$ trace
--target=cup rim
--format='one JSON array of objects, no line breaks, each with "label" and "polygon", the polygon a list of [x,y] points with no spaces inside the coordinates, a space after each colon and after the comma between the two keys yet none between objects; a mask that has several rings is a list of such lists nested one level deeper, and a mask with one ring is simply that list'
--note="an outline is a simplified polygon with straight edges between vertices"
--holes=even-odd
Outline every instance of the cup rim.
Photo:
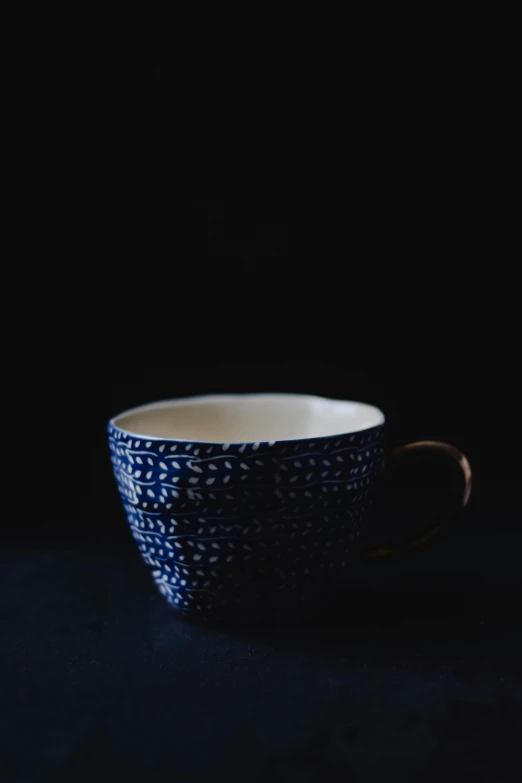
[{"label": "cup rim", "polygon": [[178,407],[189,404],[194,404],[218,402],[234,402],[248,398],[286,398],[316,400],[327,403],[354,405],[373,411],[377,420],[373,425],[336,432],[329,435],[324,435],[277,439],[273,441],[260,441],[248,440],[230,441],[227,445],[247,445],[266,442],[271,443],[296,443],[306,441],[317,441],[367,431],[384,425],[386,421],[385,415],[381,409],[369,403],[355,400],[345,400],[304,393],[296,393],[263,392],[259,393],[244,393],[196,395],[180,398],[167,399],[155,401],[124,410],[111,418],[108,423],[109,427],[128,436],[148,441],[176,443],[189,443],[220,446],[224,445],[225,441],[206,441],[192,438],[164,437],[134,432],[116,423],[126,416],[157,408]]}]

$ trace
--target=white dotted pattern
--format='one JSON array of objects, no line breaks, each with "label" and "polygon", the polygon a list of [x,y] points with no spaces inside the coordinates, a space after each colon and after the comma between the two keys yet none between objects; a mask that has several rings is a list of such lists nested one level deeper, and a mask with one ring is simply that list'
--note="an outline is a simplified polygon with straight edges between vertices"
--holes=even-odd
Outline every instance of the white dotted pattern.
[{"label": "white dotted pattern", "polygon": [[255,595],[262,601],[275,591],[311,589],[324,578],[324,568],[335,573],[344,566],[366,516],[376,480],[382,469],[382,427],[344,436],[310,441],[235,444],[207,444],[137,439],[109,425],[109,441],[114,472],[134,538],[163,596],[182,611],[213,615],[226,604],[252,601]]}]

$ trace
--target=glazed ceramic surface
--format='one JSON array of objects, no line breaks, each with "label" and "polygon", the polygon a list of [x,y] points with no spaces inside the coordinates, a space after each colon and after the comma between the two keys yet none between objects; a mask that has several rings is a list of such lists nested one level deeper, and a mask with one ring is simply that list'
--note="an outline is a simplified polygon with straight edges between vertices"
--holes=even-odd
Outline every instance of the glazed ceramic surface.
[{"label": "glazed ceramic surface", "polygon": [[361,527],[368,514],[383,461],[383,413],[371,406],[298,395],[242,395],[198,398],[154,404],[122,414],[109,422],[109,441],[115,477],[134,539],[161,593],[180,612],[206,618],[276,612],[280,608],[311,601],[326,586],[338,582],[356,550]]}]

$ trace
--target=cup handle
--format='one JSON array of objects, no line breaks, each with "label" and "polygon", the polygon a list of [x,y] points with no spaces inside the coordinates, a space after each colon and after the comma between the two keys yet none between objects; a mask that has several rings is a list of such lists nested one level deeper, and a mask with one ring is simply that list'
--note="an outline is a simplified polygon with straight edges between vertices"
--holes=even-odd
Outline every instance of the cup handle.
[{"label": "cup handle", "polygon": [[[472,484],[472,471],[468,460],[464,454],[451,444],[437,441],[419,441],[404,445],[393,450],[390,456],[393,461],[406,453],[415,452],[432,452],[449,456],[459,464],[464,476],[464,488],[461,503],[464,508],[467,504],[470,496]],[[403,553],[424,545],[441,533],[445,526],[442,524],[438,524],[411,541],[390,547],[380,547],[374,548],[367,552],[367,556],[372,558],[387,557]]]}]

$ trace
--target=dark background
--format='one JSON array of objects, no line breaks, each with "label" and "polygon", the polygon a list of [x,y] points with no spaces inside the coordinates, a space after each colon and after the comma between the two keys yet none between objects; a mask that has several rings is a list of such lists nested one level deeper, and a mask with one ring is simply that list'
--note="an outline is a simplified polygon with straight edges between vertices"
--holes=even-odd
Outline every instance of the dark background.
[{"label": "dark background", "polygon": [[[520,780],[519,742],[522,735],[522,673],[518,413],[518,292],[507,263],[513,257],[507,231],[514,210],[493,176],[501,154],[485,157],[475,131],[457,123],[446,147],[436,132],[428,145],[412,131],[401,148],[368,141],[369,155],[352,146],[351,156],[361,169],[333,185],[257,186],[230,199],[181,197],[179,187],[145,187],[127,155],[121,173],[112,162],[120,154],[120,137],[104,150],[106,166],[85,211],[74,199],[59,212],[68,264],[64,283],[45,287],[40,394],[46,415],[38,418],[37,436],[45,446],[43,484],[17,514],[2,519],[2,678],[6,705],[0,766],[2,782],[140,780],[151,774],[188,783],[210,779],[261,783],[473,780],[500,783]],[[157,399],[207,393],[245,391],[305,392],[374,403],[387,414],[389,447],[420,438],[449,440],[468,455],[475,475],[472,497],[466,513],[447,512],[448,533],[419,553],[354,568],[349,583],[324,615],[299,628],[200,628],[179,620],[154,588],[132,540],[112,477],[106,438],[106,420],[127,408]],[[459,475],[444,463],[405,472],[398,498],[402,503],[414,491],[418,520],[428,515],[436,493],[451,482],[459,493]],[[120,73],[140,101],[160,91],[164,69]],[[387,530],[400,531],[404,520],[397,501],[381,521]]]},{"label": "dark background", "polygon": [[[263,391],[303,392],[371,402],[386,412],[390,447],[419,438],[449,440],[468,455],[476,477],[469,515],[492,532],[490,517],[478,514],[483,503],[491,514],[501,508],[507,513],[495,519],[495,528],[515,528],[518,516],[511,502],[519,464],[514,422],[519,386],[516,376],[516,291],[501,263],[503,249],[498,210],[475,193],[453,195],[436,190],[433,194],[399,193],[382,205],[380,194],[370,206],[336,200],[310,205],[271,194],[240,199],[184,201],[171,206],[167,225],[158,214],[158,203],[124,199],[113,219],[124,237],[114,265],[86,267],[75,298],[53,300],[46,369],[51,384],[43,391],[53,415],[47,418],[49,459],[58,462],[63,479],[60,502],[53,505],[51,518],[41,515],[5,521],[11,535],[34,545],[52,540],[75,547],[116,550],[131,546],[108,460],[105,427],[109,418],[127,408],[157,399],[205,393]],[[78,443],[72,455],[63,443]]]}]

